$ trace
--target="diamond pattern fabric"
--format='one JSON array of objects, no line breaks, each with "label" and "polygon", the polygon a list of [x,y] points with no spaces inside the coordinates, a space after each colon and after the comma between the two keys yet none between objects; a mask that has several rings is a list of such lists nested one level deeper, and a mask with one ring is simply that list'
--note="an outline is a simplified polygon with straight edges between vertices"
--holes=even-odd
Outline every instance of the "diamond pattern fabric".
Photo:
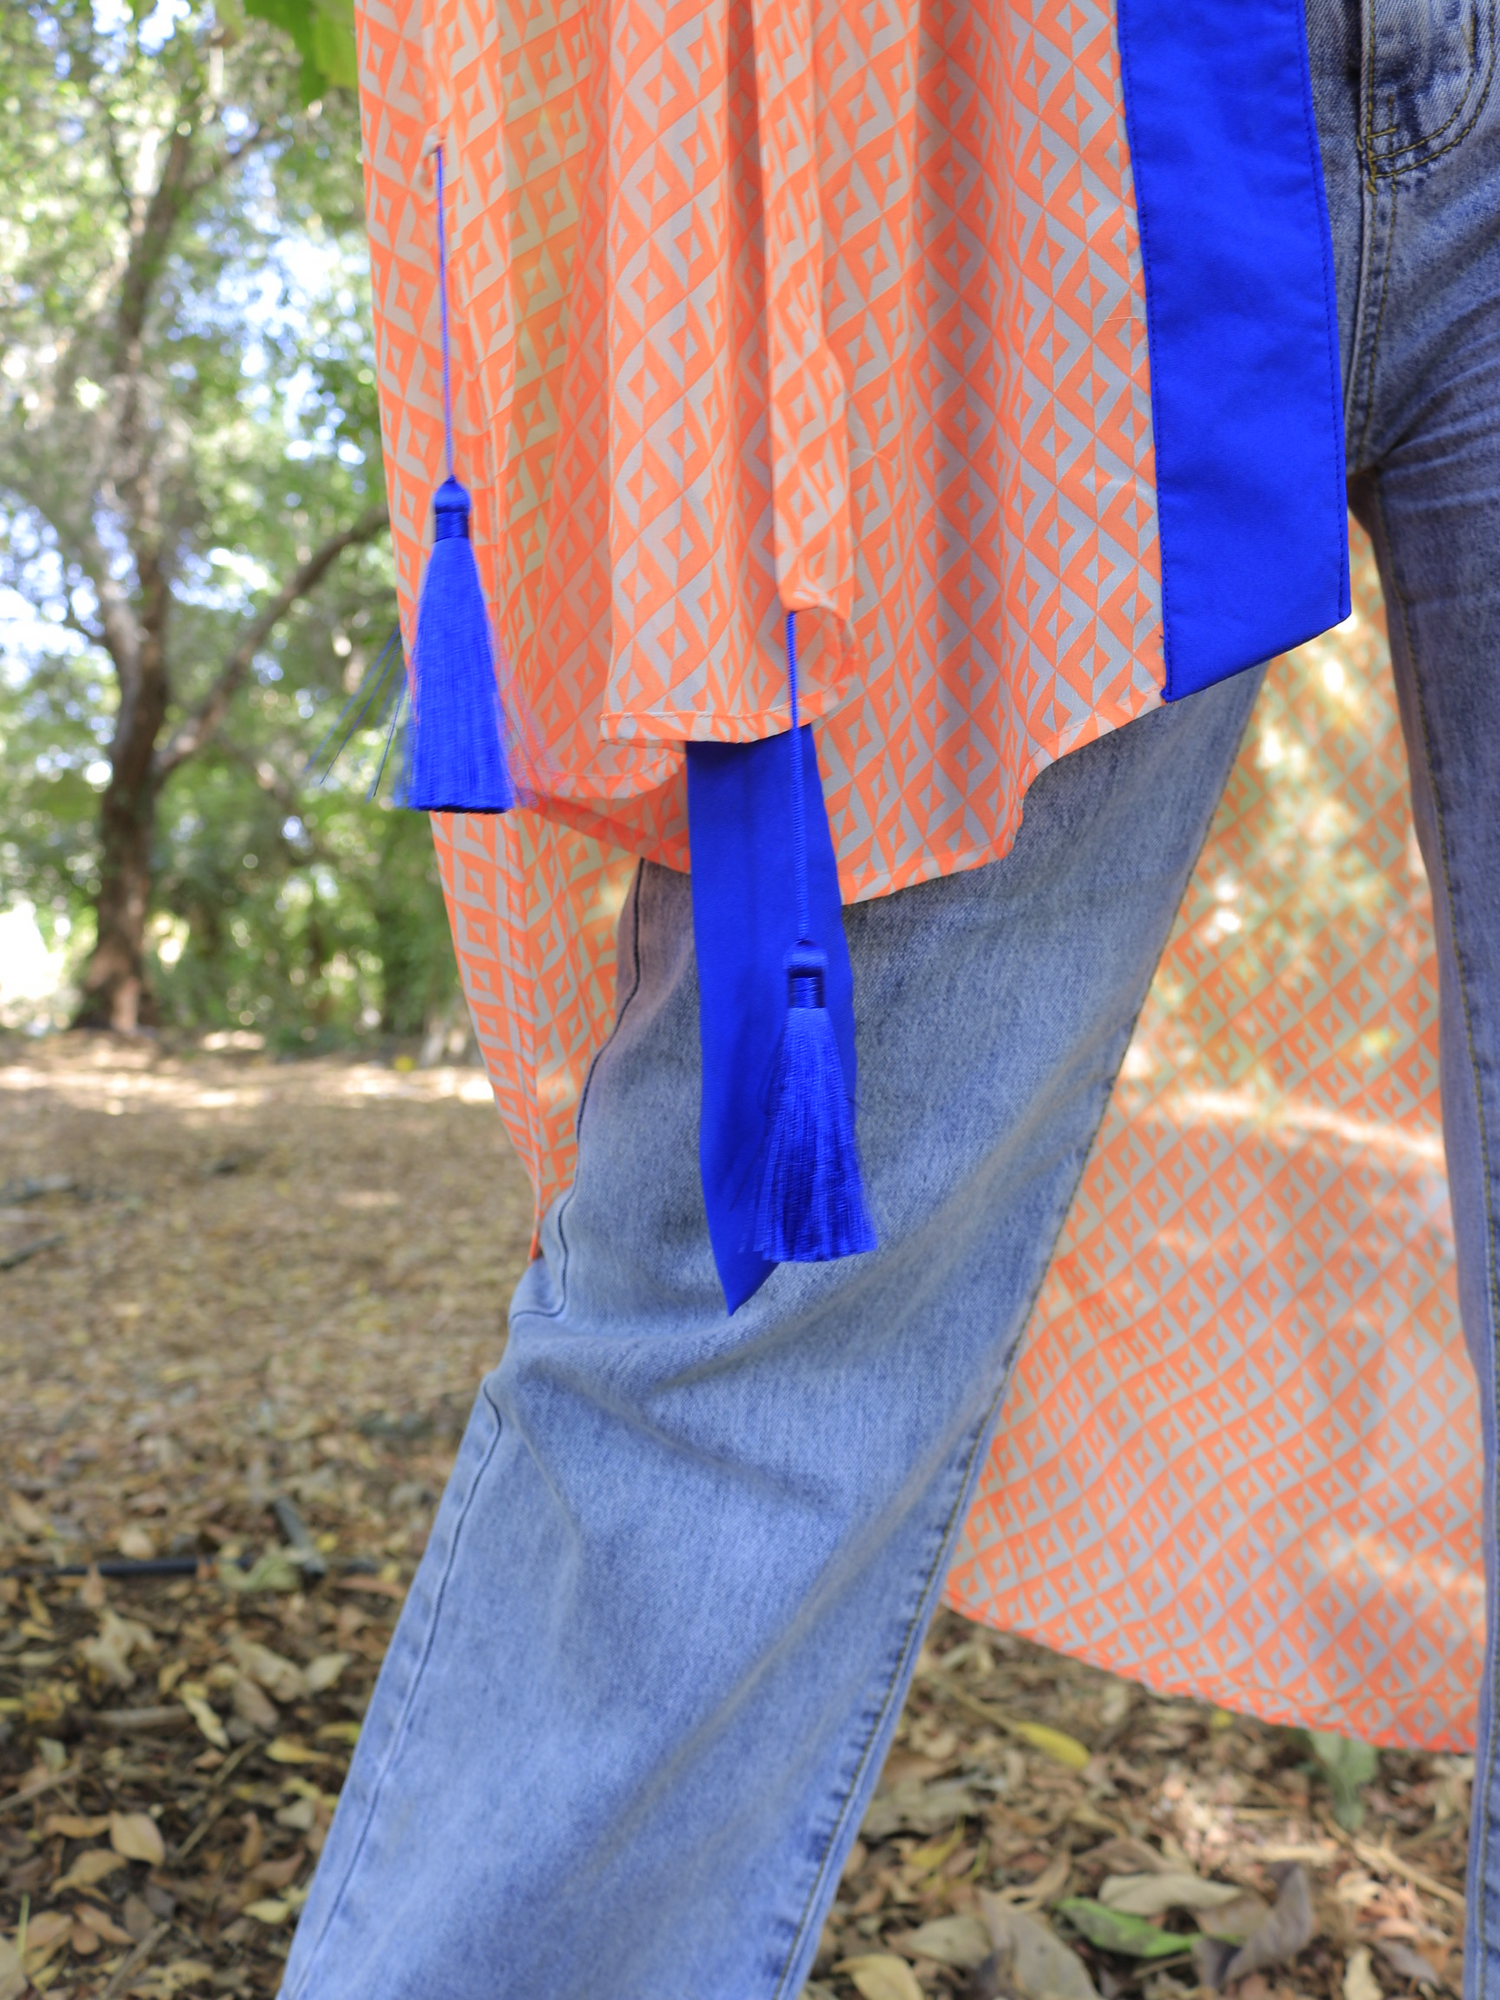
[{"label": "diamond pattern fabric", "polygon": [[[638,855],[685,868],[684,740],[750,740],[787,726],[780,607],[794,605],[845,900],[874,896],[1005,853],[1029,783],[1048,762],[1156,704],[1164,678],[1144,300],[1112,11],[1097,0],[513,0],[358,0],[361,88],[380,396],[403,625],[409,643],[443,444],[431,152],[442,141],[448,184],[457,474],[468,487],[524,810],[433,819],[460,970],[502,1116],[543,1207],[571,1178],[577,1098],[613,1008],[613,925]],[[1382,1741],[1461,1745],[1470,1739],[1481,1613],[1475,1418],[1457,1324],[1437,1104],[1431,924],[1406,815],[1401,746],[1368,601],[1358,627],[1279,663],[1162,968],[1032,1326],[949,1588],[960,1609],[1169,1688]]]},{"label": "diamond pattern fabric", "polygon": [[804,714],[816,719],[844,898],[873,896],[1007,851],[1030,779],[1053,758],[1157,704],[1163,673],[1144,298],[1112,13],[1096,0],[906,0],[660,5],[657,0],[548,0],[492,10],[473,0],[364,0],[357,17],[379,386],[403,625],[409,642],[443,445],[431,153],[442,142],[448,185],[456,472],[472,493],[475,552],[497,616],[498,659],[526,826],[437,832],[457,923],[454,857],[470,838],[492,849],[506,989],[537,996],[531,1016],[493,1007],[483,1038],[506,1123],[546,1202],[572,1168],[567,1110],[607,1022],[591,958],[556,941],[615,895],[624,853],[687,866],[683,740],[770,735],[787,725],[781,606],[798,605]]},{"label": "diamond pattern fabric", "polygon": [[1031,1323],[947,1591],[958,1610],[1168,1690],[1382,1744],[1472,1748],[1484,1622],[1477,1398],[1458,1317],[1438,1096],[1437,986],[1429,898],[1407,806],[1406,769],[1372,564],[1362,536],[1353,625],[1276,662],[1157,976]]}]

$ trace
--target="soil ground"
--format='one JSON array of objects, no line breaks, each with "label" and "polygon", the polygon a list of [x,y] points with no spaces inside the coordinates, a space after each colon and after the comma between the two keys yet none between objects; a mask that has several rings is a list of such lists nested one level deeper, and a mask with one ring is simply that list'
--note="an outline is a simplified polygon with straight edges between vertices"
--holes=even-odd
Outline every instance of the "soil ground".
[{"label": "soil ground", "polygon": [[[34,1989],[63,2000],[272,1995],[370,1690],[480,1376],[500,1355],[506,1300],[528,1251],[529,1194],[477,1072],[374,1061],[272,1061],[67,1039],[0,1043],[0,2000]],[[1325,1772],[1302,1735],[1146,1691],[943,1612],[929,1637],[892,1755],[824,1934],[807,2000],[1039,1994],[1020,1950],[991,1952],[1017,1911],[1075,1948],[1101,1996],[1178,2000],[1215,1967],[1183,1940],[1212,1918],[1157,1913],[1153,1935],[1087,1940],[1107,1880],[1173,1874],[1245,1889],[1279,1912],[1239,1990],[1246,2000],[1458,1990],[1470,1759],[1387,1751],[1360,1796],[1357,1832],[1335,1819]],[[1286,1914],[1305,1888],[1306,1921]]]}]

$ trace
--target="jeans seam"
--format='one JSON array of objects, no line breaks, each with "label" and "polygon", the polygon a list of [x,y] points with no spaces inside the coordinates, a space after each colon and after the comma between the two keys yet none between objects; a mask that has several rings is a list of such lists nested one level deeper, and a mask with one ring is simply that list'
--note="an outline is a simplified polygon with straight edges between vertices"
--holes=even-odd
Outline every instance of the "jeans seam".
[{"label": "jeans seam", "polygon": [[[1375,374],[1386,305],[1389,296],[1391,271],[1394,258],[1394,234],[1396,207],[1393,197],[1389,205],[1389,219],[1382,248],[1381,289],[1375,324],[1370,337],[1368,364],[1363,370],[1365,379],[1363,428],[1353,456],[1357,464],[1362,463],[1373,425],[1375,409]],[[1372,207],[1378,204],[1379,192],[1371,180]]]},{"label": "jeans seam", "polygon": [[363,1821],[339,1885],[333,1896],[316,1942],[309,1947],[304,1973],[297,1987],[289,1991],[285,2000],[293,2000],[308,1987],[318,1953],[322,1950],[360,1860],[381,1793],[402,1744],[411,1715],[431,1654],[449,1580],[457,1557],[459,1543],[480,1482],[502,1435],[502,1421],[493,1403],[483,1395],[494,1420],[493,1433],[462,1502],[434,1596],[432,1612],[424,1642],[391,1737],[390,1745],[372,1784]]},{"label": "jeans seam", "polygon": [[632,941],[632,983],[629,991],[618,1003],[614,1022],[608,1034],[591,1059],[580,1095],[575,1122],[575,1167],[573,1180],[559,1202],[556,1221],[561,1253],[557,1282],[558,1300],[554,1308],[547,1310],[533,1308],[515,1316],[553,1320],[561,1318],[567,1309],[567,1286],[570,1252],[566,1231],[566,1213],[575,1196],[582,1152],[582,1124],[596,1068],[620,1032],[629,1007],[639,994],[642,974],[640,939],[640,899],[645,863],[640,862],[630,891],[633,908]]},{"label": "jeans seam", "polygon": [[[1412,674],[1412,683],[1437,831],[1443,893],[1446,904],[1476,1110],[1485,1224],[1486,1289],[1490,1305],[1490,1342],[1492,1365],[1496,1335],[1500,1327],[1500,1275],[1497,1271],[1493,1241],[1492,1176],[1480,1070],[1474,1039],[1467,978],[1456,918],[1445,815],[1433,767],[1427,707],[1406,605],[1398,586],[1392,589]],[[1492,1698],[1487,1745],[1476,1746],[1484,1760],[1482,1773],[1476,1760],[1476,1779],[1471,1793],[1472,1809],[1480,1823],[1474,1869],[1476,1945],[1482,1948],[1484,1887],[1491,1813],[1490,1800],[1497,1755],[1497,1731]],[[1391,547],[1381,496],[1377,488],[1373,497],[1387,551]]]},{"label": "jeans seam", "polygon": [[1049,1248],[1021,1321],[1021,1329],[1002,1368],[1000,1382],[981,1419],[952,1508],[948,1513],[934,1558],[925,1575],[916,1610],[904,1636],[884,1694],[827,1839],[785,1961],[770,2000],[787,2000],[786,1986],[805,1937],[808,1920],[826,1876],[828,1856],[835,1847],[891,1703],[911,1641],[912,1630],[920,1620],[956,1516],[969,1488],[970,1473],[1015,1371],[1037,1303],[1111,1101],[1127,1053],[1175,924],[1175,915],[1204,850],[1253,714],[1253,702],[1228,761],[1213,805],[1205,818],[1168,926],[1119,1046],[1119,1052],[1102,1094],[1102,1102],[1087,1143],[1080,1150],[1076,1174],[1059,1209]]},{"label": "jeans seam", "polygon": [[828,1835],[786,1957],[770,2000],[784,2000],[789,1980],[806,1937],[809,1921],[826,1878],[829,1857],[836,1847],[876,1743],[890,1711],[915,1634],[925,1629],[924,1614],[931,1598],[934,1578],[947,1548],[957,1514],[968,1491],[975,1460],[988,1435],[991,1420],[1007,1386],[1023,1339],[1017,1339],[994,1396],[980,1418],[949,1510],[938,1537],[937,1546],[923,1576],[916,1605],[901,1640],[885,1689],[871,1722],[865,1742]]},{"label": "jeans seam", "polygon": [[[1416,171],[1457,148],[1473,129],[1485,107],[1493,81],[1495,59],[1493,25],[1493,0],[1491,0],[1491,25],[1489,59],[1482,86],[1466,123],[1446,144],[1431,151],[1422,151],[1420,158],[1409,160],[1403,165],[1382,172],[1372,148],[1368,151],[1371,175],[1394,182],[1404,175]],[[1398,151],[1415,152],[1430,145],[1431,141],[1462,115],[1465,107],[1461,105],[1437,131]]]}]

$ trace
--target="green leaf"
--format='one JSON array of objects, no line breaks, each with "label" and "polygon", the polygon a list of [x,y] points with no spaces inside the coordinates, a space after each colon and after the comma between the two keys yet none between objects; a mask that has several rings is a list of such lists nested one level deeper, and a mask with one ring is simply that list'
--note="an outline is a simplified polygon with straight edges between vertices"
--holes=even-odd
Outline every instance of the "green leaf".
[{"label": "green leaf", "polygon": [[327,88],[357,89],[358,79],[357,56],[352,0],[244,0],[246,14],[281,28],[294,42],[303,64],[302,91],[305,102],[315,99]]},{"label": "green leaf", "polygon": [[1064,1900],[1056,1907],[1084,1937],[1101,1948],[1126,1956],[1144,1959],[1153,1959],[1190,1952],[1194,1938],[1162,1930],[1144,1918],[1112,1909],[1091,1898],[1073,1897]]},{"label": "green leaf", "polygon": [[1308,1737],[1314,1756],[1328,1781],[1332,1795],[1335,1820],[1348,1831],[1356,1831],[1362,1822],[1365,1808],[1361,1789],[1376,1776],[1378,1768],[1378,1753],[1373,1746],[1331,1733],[1308,1731]]}]

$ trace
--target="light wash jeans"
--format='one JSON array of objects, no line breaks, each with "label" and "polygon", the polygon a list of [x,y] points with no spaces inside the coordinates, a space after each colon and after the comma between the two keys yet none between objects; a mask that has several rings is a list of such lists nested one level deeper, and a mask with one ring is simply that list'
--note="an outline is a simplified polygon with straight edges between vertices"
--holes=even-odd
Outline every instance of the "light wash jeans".
[{"label": "light wash jeans", "polygon": [[[859,1040],[862,1148],[880,1251],[835,1265],[782,1267],[739,1314],[726,1318],[706,1234],[697,1163],[698,1045],[688,880],[644,865],[621,921],[618,1024],[591,1073],[580,1116],[578,1177],[545,1219],[542,1254],[517,1289],[505,1357],[483,1386],[379,1682],[286,1971],[284,2000],[795,2000],[893,1729],[1019,1341],[1157,959],[1247,721],[1260,675],[1251,673],[1139,721],[1042,773],[1006,860],[847,910]],[[1444,1107],[1465,1324],[1479,1370],[1487,1460],[1486,1543],[1493,1551],[1496,1311],[1491,1130],[1500,1130],[1500,82],[1494,82],[1493,0],[1363,0],[1311,0],[1313,61],[1339,270],[1355,504],[1377,539],[1441,955]],[[1500,2000],[1500,1848],[1486,1834],[1495,1809],[1493,1592],[1476,1803],[1468,1978]]]}]

